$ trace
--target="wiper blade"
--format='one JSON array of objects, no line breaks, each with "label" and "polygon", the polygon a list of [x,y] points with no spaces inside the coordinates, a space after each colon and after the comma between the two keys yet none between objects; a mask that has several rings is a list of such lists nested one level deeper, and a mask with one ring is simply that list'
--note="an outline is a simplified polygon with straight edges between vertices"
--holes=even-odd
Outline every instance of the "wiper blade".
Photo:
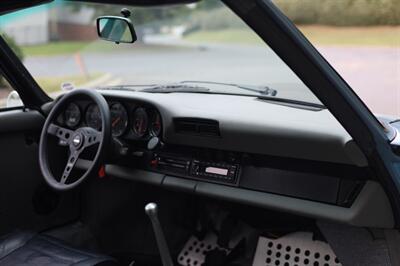
[{"label": "wiper blade", "polygon": [[172,93],[176,92],[191,93],[206,93],[210,91],[210,89],[204,87],[198,86],[192,86],[184,84],[178,84],[180,83],[176,84],[158,85],[140,90],[141,92],[160,93]]},{"label": "wiper blade", "polygon": [[180,83],[191,83],[206,84],[219,85],[230,86],[242,89],[249,91],[255,92],[261,95],[270,96],[276,96],[278,93],[278,91],[267,86],[255,86],[238,84],[230,83],[217,82],[209,81],[184,81]]}]

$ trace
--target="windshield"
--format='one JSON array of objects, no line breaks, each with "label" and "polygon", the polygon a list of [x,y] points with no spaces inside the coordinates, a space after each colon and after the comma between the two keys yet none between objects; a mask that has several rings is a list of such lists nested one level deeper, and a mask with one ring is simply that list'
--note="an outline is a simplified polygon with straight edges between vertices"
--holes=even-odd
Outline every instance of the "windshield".
[{"label": "windshield", "polygon": [[138,41],[133,44],[118,44],[98,39],[95,23],[97,16],[121,16],[121,6],[80,3],[69,3],[60,1],[2,16],[0,20],[0,26],[9,43],[21,58],[27,68],[44,90],[52,97],[58,96],[62,88],[66,90],[77,87],[91,88],[108,87],[120,88],[136,90],[141,88],[135,85],[155,86],[184,83],[192,91],[199,87],[207,87],[200,92],[268,96],[312,103],[320,103],[317,99],[295,74],[286,65],[256,34],[225,6],[219,1],[206,0],[196,4],[167,6],[163,7],[129,7],[132,14],[130,18],[134,24]]}]

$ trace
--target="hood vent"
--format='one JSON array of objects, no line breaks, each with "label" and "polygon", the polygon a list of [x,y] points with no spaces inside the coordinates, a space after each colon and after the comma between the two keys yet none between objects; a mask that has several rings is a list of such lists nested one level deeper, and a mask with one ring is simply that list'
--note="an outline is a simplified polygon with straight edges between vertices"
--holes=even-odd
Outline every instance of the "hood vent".
[{"label": "hood vent", "polygon": [[218,121],[206,119],[190,118],[175,118],[174,121],[175,131],[176,133],[196,135],[211,137],[218,137],[220,136],[219,125]]}]

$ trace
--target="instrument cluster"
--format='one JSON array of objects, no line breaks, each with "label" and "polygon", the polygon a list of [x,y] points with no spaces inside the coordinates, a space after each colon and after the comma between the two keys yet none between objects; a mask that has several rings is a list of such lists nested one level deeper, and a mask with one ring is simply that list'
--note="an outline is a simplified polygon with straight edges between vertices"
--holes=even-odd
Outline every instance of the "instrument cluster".
[{"label": "instrument cluster", "polygon": [[[151,137],[159,137],[162,132],[162,121],[160,113],[155,108],[145,105],[129,103],[128,104],[117,101],[109,101],[111,120],[112,133],[113,137],[122,137],[130,139],[148,139]],[[59,116],[58,121],[60,124],[72,129],[84,126],[88,126],[101,131],[102,123],[99,107],[95,104],[82,102],[75,102],[69,104],[63,113]]]}]

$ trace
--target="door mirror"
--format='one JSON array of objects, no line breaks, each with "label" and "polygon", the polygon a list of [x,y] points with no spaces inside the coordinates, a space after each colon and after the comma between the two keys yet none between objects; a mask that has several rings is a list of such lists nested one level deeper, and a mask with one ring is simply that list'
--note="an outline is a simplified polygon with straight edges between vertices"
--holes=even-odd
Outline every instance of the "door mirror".
[{"label": "door mirror", "polygon": [[97,28],[98,34],[101,39],[114,42],[118,44],[121,43],[134,43],[137,39],[137,37],[132,23],[130,19],[124,17],[110,16],[105,16],[97,18]]},{"label": "door mirror", "polygon": [[9,108],[23,106],[23,103],[17,91],[13,90],[14,91],[11,91],[7,98],[6,105],[7,108]]}]

